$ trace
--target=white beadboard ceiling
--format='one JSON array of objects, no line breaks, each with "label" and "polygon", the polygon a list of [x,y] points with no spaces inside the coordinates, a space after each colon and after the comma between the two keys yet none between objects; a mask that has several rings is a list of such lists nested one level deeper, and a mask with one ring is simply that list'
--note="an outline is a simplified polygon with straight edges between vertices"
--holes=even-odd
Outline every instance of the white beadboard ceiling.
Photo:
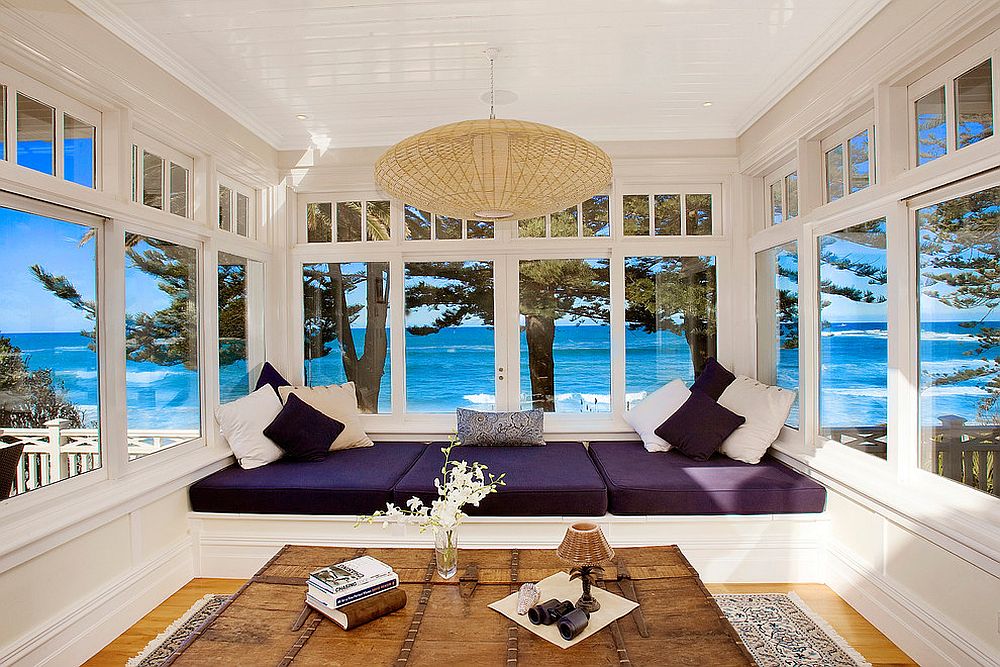
[{"label": "white beadboard ceiling", "polygon": [[496,87],[516,93],[517,101],[498,107],[497,114],[557,125],[596,141],[714,138],[735,137],[824,58],[885,5],[885,0],[106,0],[70,0],[277,148],[383,146],[435,125],[489,114],[480,96],[488,90],[489,70],[484,51],[489,45],[501,48],[496,64]]}]

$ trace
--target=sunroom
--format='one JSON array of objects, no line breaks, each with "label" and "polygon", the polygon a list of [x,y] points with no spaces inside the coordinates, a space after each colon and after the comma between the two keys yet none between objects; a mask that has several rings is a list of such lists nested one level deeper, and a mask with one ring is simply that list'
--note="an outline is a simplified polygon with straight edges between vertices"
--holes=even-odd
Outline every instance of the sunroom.
[{"label": "sunroom", "polygon": [[1000,665],[1000,146],[993,130],[1000,70],[1000,3],[993,0],[792,0],[268,2],[264,0],[2,0],[0,11],[0,247],[5,260],[0,323],[0,665],[134,665],[269,664]]}]

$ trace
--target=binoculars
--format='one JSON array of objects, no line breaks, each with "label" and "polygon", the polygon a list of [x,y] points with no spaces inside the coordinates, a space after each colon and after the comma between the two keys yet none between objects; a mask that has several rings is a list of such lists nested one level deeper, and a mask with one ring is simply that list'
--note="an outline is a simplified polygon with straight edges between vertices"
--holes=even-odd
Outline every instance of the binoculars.
[{"label": "binoculars", "polygon": [[549,625],[556,624],[560,634],[567,641],[571,640],[583,632],[589,623],[589,615],[585,610],[575,607],[571,601],[560,601],[556,599],[551,599],[545,602],[536,605],[528,609],[528,617],[530,622],[535,625]]}]

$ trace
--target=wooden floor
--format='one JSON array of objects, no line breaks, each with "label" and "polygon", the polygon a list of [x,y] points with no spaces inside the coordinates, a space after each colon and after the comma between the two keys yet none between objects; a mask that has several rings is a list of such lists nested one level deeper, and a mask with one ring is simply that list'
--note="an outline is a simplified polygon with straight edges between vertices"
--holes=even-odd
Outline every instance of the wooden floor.
[{"label": "wooden floor", "polygon": [[[822,584],[709,584],[708,588],[715,593],[795,592],[875,667],[914,666],[914,662],[830,589]],[[184,614],[196,601],[209,594],[231,594],[241,586],[244,581],[235,579],[194,579],[134,625],[86,663],[84,667],[122,667],[128,659],[140,652],[147,644],[175,620]]]}]

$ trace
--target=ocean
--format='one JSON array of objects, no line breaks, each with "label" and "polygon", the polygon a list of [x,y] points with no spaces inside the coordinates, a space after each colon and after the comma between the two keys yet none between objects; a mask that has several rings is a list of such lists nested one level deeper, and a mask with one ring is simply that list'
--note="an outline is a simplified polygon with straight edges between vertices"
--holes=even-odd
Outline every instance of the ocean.
[{"label": "ocean", "polygon": [[[495,408],[493,334],[487,327],[456,327],[426,336],[407,335],[408,408],[412,411],[451,412],[455,407]],[[821,414],[825,426],[874,425],[886,422],[886,327],[884,323],[833,323],[822,331]],[[557,326],[555,349],[557,411],[562,412],[607,412],[610,408],[610,329],[606,326]],[[129,425],[135,429],[196,429],[199,423],[198,374],[179,365],[168,366],[130,361],[126,363]],[[51,368],[70,400],[83,411],[88,422],[97,420],[97,359],[86,338],[77,332],[52,333],[5,333],[23,352],[31,369]],[[626,400],[632,402],[677,377],[691,383],[693,377],[685,339],[667,332],[652,333],[626,331]],[[983,365],[965,354],[977,347],[971,331],[954,322],[925,323],[920,347],[925,372],[940,373]],[[924,424],[935,424],[937,415],[956,414],[975,422],[979,400],[986,395],[981,381],[970,380],[955,385],[924,390],[920,415]],[[306,362],[314,385],[345,381],[337,354]],[[230,400],[246,393],[246,363],[240,362],[221,368],[223,400]],[[781,350],[777,382],[783,386],[798,385],[798,350]],[[526,350],[521,335],[522,396],[529,395]],[[389,410],[390,380],[387,366],[380,397],[380,410]],[[983,326],[1000,326],[998,321]]]}]

